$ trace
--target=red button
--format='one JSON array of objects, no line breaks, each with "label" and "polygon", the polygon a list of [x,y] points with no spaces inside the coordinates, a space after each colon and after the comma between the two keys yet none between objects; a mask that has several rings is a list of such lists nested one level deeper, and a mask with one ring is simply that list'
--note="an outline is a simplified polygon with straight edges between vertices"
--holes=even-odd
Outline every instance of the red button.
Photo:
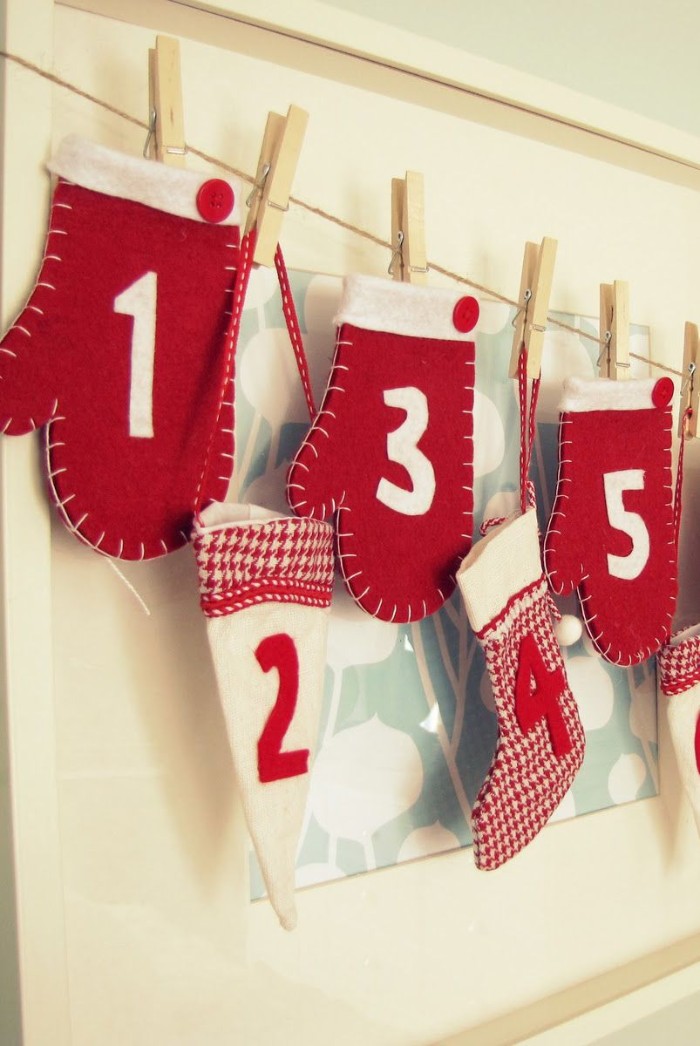
[{"label": "red button", "polygon": [[234,193],[229,183],[221,179],[210,179],[201,185],[196,196],[197,209],[204,220],[211,223],[219,223],[227,219],[233,210],[235,199]]},{"label": "red button", "polygon": [[657,380],[652,391],[652,401],[655,407],[662,408],[668,405],[672,401],[674,390],[673,380],[667,377],[663,377]]},{"label": "red button", "polygon": [[479,305],[477,300],[471,296],[465,296],[457,301],[453,311],[453,323],[456,329],[463,333],[467,333],[473,329],[477,322],[479,317]]}]

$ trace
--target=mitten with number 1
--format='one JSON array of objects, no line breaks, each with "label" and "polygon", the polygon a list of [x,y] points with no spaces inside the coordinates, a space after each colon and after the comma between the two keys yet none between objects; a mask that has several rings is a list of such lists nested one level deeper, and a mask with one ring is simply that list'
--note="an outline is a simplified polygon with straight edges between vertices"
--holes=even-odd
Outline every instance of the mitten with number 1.
[{"label": "mitten with number 1", "polygon": [[327,620],[333,577],[332,528],[327,522],[281,517],[254,506],[214,503],[198,516],[193,537],[199,573],[201,607],[207,619],[207,629],[237,780],[247,822],[271,902],[284,928],[292,929],[296,923],[294,896],[295,857],[307,798],[311,755],[318,731],[324,678]]},{"label": "mitten with number 1", "polygon": [[230,384],[222,408],[219,399],[232,290],[239,257],[239,187],[236,183],[126,155],[72,136],[64,140],[48,167],[57,176],[42,266],[27,304],[0,344],[0,432],[18,436],[46,425],[46,457],[49,491],[64,522],[79,539],[106,555],[133,560],[160,556],[188,542],[194,501],[208,447],[212,463],[202,495],[206,498],[224,498],[233,464],[233,408]]}]

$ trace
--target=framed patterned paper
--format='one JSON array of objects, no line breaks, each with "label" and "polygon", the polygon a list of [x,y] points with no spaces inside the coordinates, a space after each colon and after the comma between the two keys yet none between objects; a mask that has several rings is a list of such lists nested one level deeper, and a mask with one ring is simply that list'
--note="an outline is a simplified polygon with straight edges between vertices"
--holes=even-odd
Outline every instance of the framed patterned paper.
[{"label": "framed patterned paper", "polygon": [[[330,619],[324,706],[297,864],[297,886],[305,886],[471,845],[470,810],[490,763],[496,741],[496,718],[483,656],[469,628],[458,591],[438,612],[418,623],[399,625],[374,619],[357,606],[338,579]],[[274,271],[259,270],[253,274],[244,313],[237,368],[237,499],[287,512],[284,476],[310,422],[284,322]],[[655,677],[653,660],[626,670],[606,663],[597,654],[585,634],[562,652],[588,740],[584,765],[552,820],[568,818],[658,794]],[[476,338],[474,541],[482,519],[511,512],[517,491],[519,431],[516,389],[507,375],[511,348],[513,309],[488,300],[483,302]],[[583,334],[554,327],[546,337],[532,474],[537,490],[541,529],[546,527],[556,483],[558,403],[563,378],[571,374],[594,376],[598,345],[585,334],[597,335],[596,325],[582,317],[562,316],[563,321]],[[290,276],[318,403],[325,387],[334,347],[334,317],[341,290],[341,279],[295,271]],[[631,331],[636,353],[648,355],[648,331],[637,327]],[[262,878],[251,854],[251,897],[263,896]],[[578,614],[574,598],[558,602],[563,613]]]}]

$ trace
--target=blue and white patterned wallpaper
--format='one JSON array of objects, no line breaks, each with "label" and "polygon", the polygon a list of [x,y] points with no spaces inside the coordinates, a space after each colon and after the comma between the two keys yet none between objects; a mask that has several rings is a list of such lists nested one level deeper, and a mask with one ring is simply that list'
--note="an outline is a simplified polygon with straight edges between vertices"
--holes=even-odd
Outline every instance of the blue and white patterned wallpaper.
[{"label": "blue and white patterned wallpaper", "polygon": [[[338,582],[330,616],[324,705],[297,865],[297,886],[304,886],[470,845],[469,812],[488,768],[496,744],[496,721],[483,656],[470,630],[458,591],[436,615],[414,625],[395,625],[375,620],[360,610]],[[232,497],[288,513],[284,492],[286,471],[310,421],[285,327],[274,270],[253,273],[244,312],[237,364],[236,420],[237,466]],[[585,636],[563,651],[569,681],[578,702],[588,742],[583,767],[552,820],[568,818],[658,793],[655,676],[654,661],[626,670],[607,664],[597,655]],[[475,542],[481,519],[513,510],[517,488],[519,427],[515,383],[507,376],[511,349],[513,309],[500,303],[483,302],[477,337],[475,425]],[[547,334],[532,473],[537,489],[541,528],[545,528],[556,484],[558,401],[563,378],[570,374],[594,376],[598,345],[574,333],[554,328]],[[311,369],[316,401],[320,402],[330,368],[334,344],[333,318],[342,288],[340,278],[293,272],[290,277]],[[632,328],[633,351],[648,356],[648,331]],[[255,859],[251,853],[251,897],[265,893]],[[582,317],[561,316],[565,322],[596,334],[596,327]],[[562,612],[578,614],[574,599],[558,600]]]}]

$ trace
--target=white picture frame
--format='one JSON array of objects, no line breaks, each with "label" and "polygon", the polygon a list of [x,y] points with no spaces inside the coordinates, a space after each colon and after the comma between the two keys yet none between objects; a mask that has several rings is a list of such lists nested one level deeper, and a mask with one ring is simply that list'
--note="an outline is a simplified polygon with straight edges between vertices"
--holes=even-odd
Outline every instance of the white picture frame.
[{"label": "white picture frame", "polygon": [[[299,983],[361,1010],[365,1007],[390,1029],[414,987],[389,971],[402,948],[407,903],[417,917],[419,940],[432,959],[420,982],[427,1001],[438,1008],[468,985],[476,963],[497,969],[499,940],[491,918],[498,909],[503,945],[510,939],[515,953],[528,954],[518,940],[539,924],[522,914],[527,907],[547,906],[547,923],[535,942],[533,968],[541,963],[547,975],[525,970],[533,1000],[524,1006],[519,995],[510,1012],[483,1012],[477,1027],[470,1023],[474,1007],[460,1007],[469,1043],[507,1041],[510,1034],[539,1034],[552,1024],[568,1020],[573,1042],[617,1028],[633,1012],[650,1011],[700,989],[700,911],[697,900],[698,854],[674,774],[662,723],[662,796],[564,824],[545,834],[537,856],[508,871],[491,885],[478,884],[462,853],[441,858],[439,871],[427,861],[304,894],[302,917],[307,925],[295,942],[281,941],[264,905],[254,906],[241,922],[249,936],[241,966],[277,961],[276,974],[288,977],[297,963]],[[23,1046],[74,1046],[71,1029],[76,985],[72,985],[66,925],[65,860],[57,785],[53,639],[51,524],[34,440],[0,441],[4,697],[2,805],[12,822],[12,837],[2,839],[3,908],[13,914],[17,933],[2,935],[2,985],[19,985],[19,1006],[0,1008],[0,1026],[9,1044],[21,1031]],[[11,321],[29,289],[43,242],[49,186],[44,167],[52,145],[55,88],[8,60],[3,62],[2,243],[1,305],[4,323]],[[267,25],[274,33],[282,65],[286,38],[311,36],[340,51],[358,51],[357,39],[345,35],[362,28],[333,16],[325,33],[317,20],[325,5],[242,2],[190,3],[186,11],[158,0],[138,4],[80,0],[67,5],[148,26],[159,19],[165,31],[195,28],[199,17],[206,37],[212,13]],[[625,138],[653,148],[653,155],[612,140],[609,154],[638,173],[652,168],[662,185],[696,185],[700,141],[640,119],[626,124]],[[53,67],[54,0],[7,0],[2,47],[45,68]],[[472,87],[480,74],[483,89],[536,109],[537,89],[518,75],[496,74],[470,61]],[[555,926],[570,916],[574,943],[588,933],[584,950],[588,967],[575,984],[556,981],[565,937]],[[489,916],[480,928],[479,917],[458,920],[465,933],[462,953],[453,942],[440,953],[441,929],[450,925],[449,895],[468,905],[487,900]],[[592,124],[614,139],[624,134],[621,117],[596,103],[569,99],[572,125]],[[671,337],[644,296],[637,319],[662,332],[654,350],[670,365],[678,364]],[[352,962],[324,970],[319,944],[331,932],[344,937]],[[694,293],[689,286],[673,294],[667,278],[663,295],[675,325],[689,309]],[[365,945],[368,968],[374,967],[384,993],[377,1003],[363,965],[360,931],[372,929],[377,938]],[[538,102],[548,113],[566,111],[565,92],[553,89]],[[378,34],[372,56],[381,62],[393,45],[389,37]],[[559,132],[559,145],[576,151],[576,125]],[[395,88],[411,98],[410,74],[394,69],[403,87]],[[436,52],[428,47],[421,63],[428,74]],[[347,927],[340,910],[355,912],[357,928]],[[587,910],[602,888],[606,891],[598,910]],[[456,954],[467,955],[462,976],[455,968]],[[330,1020],[342,1020],[343,1009],[330,1004]],[[634,913],[644,913],[645,926],[634,925]],[[263,1005],[265,979],[255,985]],[[610,1000],[625,994],[628,1008]],[[584,311],[586,290],[575,304]],[[564,876],[563,853],[571,870]]]}]

